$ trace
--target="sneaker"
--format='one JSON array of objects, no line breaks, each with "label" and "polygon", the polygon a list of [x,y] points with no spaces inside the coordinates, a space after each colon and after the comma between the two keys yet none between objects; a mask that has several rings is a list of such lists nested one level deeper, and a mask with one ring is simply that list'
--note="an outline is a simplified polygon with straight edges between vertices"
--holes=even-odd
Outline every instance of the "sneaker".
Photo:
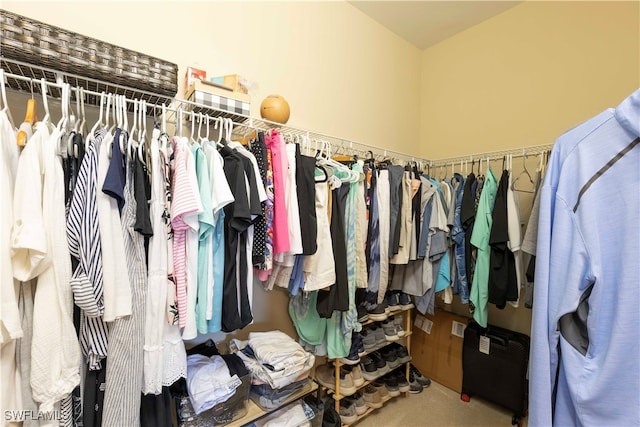
[{"label": "sneaker", "polygon": [[396,352],[394,348],[387,348],[389,347],[382,349],[380,352],[382,357],[385,361],[389,367],[390,369],[394,369],[398,367],[400,365],[400,361],[398,359],[396,355]]},{"label": "sneaker", "polygon": [[371,383],[376,389],[377,389],[379,394],[382,401],[383,402],[390,400],[392,396],[390,395],[384,382],[380,380],[377,380]]},{"label": "sneaker", "polygon": [[423,388],[427,388],[431,385],[431,380],[428,378],[422,375],[418,369],[412,364],[410,366],[410,371],[413,375],[416,381],[421,384]]},{"label": "sneaker", "polygon": [[[316,367],[316,379],[318,383],[327,388],[335,391],[336,386],[335,381],[335,374],[334,367],[328,364],[324,364]],[[357,389],[354,384],[353,379],[350,373],[346,372],[346,370],[341,370],[340,375],[340,394],[346,396],[356,393]]]},{"label": "sneaker", "polygon": [[361,373],[364,379],[369,381],[373,380],[379,376],[376,365],[372,358],[368,356],[361,357]]},{"label": "sneaker", "polygon": [[421,393],[423,389],[422,385],[419,383],[417,381],[414,377],[412,373],[410,373],[409,384],[409,392],[413,394]]},{"label": "sneaker", "polygon": [[395,354],[401,364],[409,362],[411,358],[406,348],[407,347],[405,347],[401,345],[396,346],[398,347],[394,347]]},{"label": "sneaker", "polygon": [[376,345],[376,337],[374,332],[369,328],[365,327],[365,329],[364,327],[360,333],[360,334],[365,351],[368,351],[373,349]]},{"label": "sneaker", "polygon": [[397,334],[397,333],[394,321],[389,318],[382,322],[381,321],[381,325],[385,335],[385,340],[388,341],[397,341],[399,338]]},{"label": "sneaker", "polygon": [[363,385],[364,385],[365,380],[363,376],[362,371],[359,365],[356,365],[351,367],[351,373],[355,387],[357,388],[362,386]]},{"label": "sneaker", "polygon": [[399,299],[400,305],[404,307],[405,308],[408,306],[412,305],[411,298],[409,295],[403,292],[402,291],[399,295]]},{"label": "sneaker", "polygon": [[394,316],[396,317],[391,317],[393,318],[396,329],[397,335],[402,338],[405,334],[405,330],[402,325],[403,321],[403,317],[399,316]]},{"label": "sneaker", "polygon": [[357,421],[358,415],[356,411],[356,406],[354,402],[348,399],[343,399],[340,404],[340,408],[339,413],[342,424],[351,424]]},{"label": "sneaker", "polygon": [[395,379],[396,379],[398,383],[398,387],[400,392],[405,393],[410,391],[410,385],[406,378],[404,373],[404,369],[394,371],[395,375]]},{"label": "sneaker", "polygon": [[373,323],[375,324],[370,325],[370,331],[372,331],[375,337],[376,342],[376,346],[383,345],[387,343],[386,336],[383,329],[378,323]]},{"label": "sneaker", "polygon": [[401,307],[398,293],[393,291],[388,291],[386,295],[386,299],[388,306],[391,311],[396,311],[401,309]]},{"label": "sneaker", "polygon": [[345,357],[340,358],[341,362],[347,365],[356,365],[360,362],[360,358],[358,350],[358,345],[356,341],[352,339],[351,349],[350,350],[349,354]]},{"label": "sneaker", "polygon": [[371,408],[382,408],[383,404],[382,400],[377,388],[370,384],[364,388],[363,393],[363,398],[367,406]]},{"label": "sneaker", "polygon": [[363,323],[370,319],[367,311],[366,308],[362,305],[358,305],[357,308],[357,313],[358,317],[357,321],[361,323]]},{"label": "sneaker", "polygon": [[361,392],[358,392],[346,399],[350,399],[354,404],[357,415],[361,415],[365,413],[367,410],[367,405]]},{"label": "sneaker", "polygon": [[382,378],[382,380],[383,380],[388,393],[391,397],[395,397],[400,395],[400,392],[398,382],[395,376],[393,375],[388,375]]},{"label": "sneaker", "polygon": [[378,351],[372,352],[369,356],[373,362],[374,362],[377,369],[377,376],[380,376],[385,374],[389,372],[389,367]]},{"label": "sneaker", "polygon": [[367,310],[369,319],[375,321],[381,321],[386,319],[388,315],[386,302],[382,301],[384,302],[380,304],[373,305]]},{"label": "sneaker", "polygon": [[354,332],[352,335],[352,345],[355,343],[357,350],[358,355],[361,356],[365,354],[365,348],[363,342],[362,337],[360,333]]}]

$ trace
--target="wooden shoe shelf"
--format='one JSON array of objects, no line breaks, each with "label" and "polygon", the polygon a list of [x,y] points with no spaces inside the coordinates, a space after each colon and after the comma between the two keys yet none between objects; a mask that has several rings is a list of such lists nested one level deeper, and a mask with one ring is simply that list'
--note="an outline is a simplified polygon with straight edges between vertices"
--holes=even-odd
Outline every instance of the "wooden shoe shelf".
[{"label": "wooden shoe shelf", "polygon": [[[411,315],[414,304],[404,306],[400,306],[400,309],[390,311],[388,316],[397,316],[402,315],[404,319],[404,326],[405,334],[396,341],[388,341],[383,344],[376,345],[373,349],[366,350],[363,356],[385,347],[393,343],[404,340],[407,351],[410,356],[410,352],[412,329],[412,317]],[[340,359],[333,359],[335,378],[335,388],[332,390],[327,388],[327,392],[331,394],[335,401],[335,406],[336,412],[340,413],[340,408],[341,400],[346,397],[340,394],[340,371],[343,364]],[[366,380],[362,385],[357,387],[358,391],[376,380],[386,375],[386,373],[380,375],[373,380]],[[410,367],[411,360],[404,363],[405,367],[405,376],[408,382]],[[363,414],[358,416],[357,421],[365,417],[376,409],[370,407]],[[362,323],[362,327],[375,322],[373,320],[369,320]],[[392,398],[383,403],[383,406],[389,401],[393,399]],[[398,369],[401,365],[393,369]],[[405,396],[409,392],[404,392]]]}]

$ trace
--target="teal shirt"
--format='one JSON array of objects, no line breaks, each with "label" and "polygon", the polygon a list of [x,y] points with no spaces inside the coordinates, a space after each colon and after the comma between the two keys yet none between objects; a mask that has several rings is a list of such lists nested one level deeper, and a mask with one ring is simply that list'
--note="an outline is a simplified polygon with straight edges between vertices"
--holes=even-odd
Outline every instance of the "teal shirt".
[{"label": "teal shirt", "polygon": [[490,263],[490,248],[489,241],[492,224],[492,213],[497,191],[497,180],[491,168],[488,168],[485,176],[485,180],[480,199],[470,243],[478,249],[475,269],[470,296],[470,301],[474,304],[475,308],[473,315],[474,320],[483,327],[487,327],[488,311],[488,283]]},{"label": "teal shirt", "polygon": [[212,280],[209,270],[209,264],[208,259],[211,248],[211,234],[214,226],[214,222],[211,198],[211,193],[209,172],[205,155],[203,150],[199,144],[193,144],[191,148],[194,154],[196,169],[196,173],[201,201],[203,208],[203,212],[198,215],[199,221],[198,266],[197,283],[196,322],[198,333],[205,334],[209,331],[206,316],[207,299],[209,284],[209,280]]}]

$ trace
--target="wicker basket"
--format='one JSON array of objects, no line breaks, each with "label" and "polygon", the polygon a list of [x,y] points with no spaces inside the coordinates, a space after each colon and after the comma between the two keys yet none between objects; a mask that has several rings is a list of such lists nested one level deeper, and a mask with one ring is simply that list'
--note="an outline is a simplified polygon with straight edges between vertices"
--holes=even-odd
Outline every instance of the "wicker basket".
[{"label": "wicker basket", "polygon": [[117,46],[6,11],[0,9],[0,50],[3,57],[38,65],[67,73],[78,75],[171,97],[176,95],[178,87],[177,80],[178,68],[176,64]]}]

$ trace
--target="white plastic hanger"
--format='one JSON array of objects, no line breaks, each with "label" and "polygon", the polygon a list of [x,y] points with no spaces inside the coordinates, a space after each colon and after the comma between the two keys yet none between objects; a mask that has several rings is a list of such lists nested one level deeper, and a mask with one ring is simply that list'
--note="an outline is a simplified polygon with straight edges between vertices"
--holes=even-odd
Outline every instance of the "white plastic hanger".
[{"label": "white plastic hanger", "polygon": [[46,81],[43,77],[41,80],[41,89],[43,100],[43,104],[45,112],[45,115],[42,121],[43,123],[48,124],[50,119],[50,115],[47,96],[47,86]]},{"label": "white plastic hanger", "polygon": [[93,137],[97,129],[103,125],[103,113],[105,98],[106,95],[104,91],[101,94],[100,101],[100,105],[99,116],[98,120],[94,125],[90,131],[89,136],[89,137]]},{"label": "white plastic hanger", "polygon": [[145,100],[142,100],[141,116],[142,120],[142,126],[143,130],[138,145],[138,157],[140,161],[143,165],[146,165],[146,161],[145,157],[146,153],[146,149],[147,123],[147,105]]},{"label": "white plastic hanger", "polygon": [[6,89],[4,77],[4,70],[0,68],[0,88],[2,103],[2,111],[6,113],[12,126],[15,127],[15,125],[8,105],[6,93]]},{"label": "white plastic hanger", "polygon": [[127,159],[132,159],[132,149],[135,149],[137,146],[134,140],[137,129],[138,110],[139,106],[139,101],[134,99],[132,102],[134,103],[133,120],[132,128],[131,128],[127,142],[127,147],[126,151]]},{"label": "white plastic hanger", "polygon": [[222,142],[223,132],[223,120],[221,117],[217,117],[216,119],[215,128],[213,128],[218,130],[218,133],[216,143],[217,146],[221,147],[223,146]]}]

